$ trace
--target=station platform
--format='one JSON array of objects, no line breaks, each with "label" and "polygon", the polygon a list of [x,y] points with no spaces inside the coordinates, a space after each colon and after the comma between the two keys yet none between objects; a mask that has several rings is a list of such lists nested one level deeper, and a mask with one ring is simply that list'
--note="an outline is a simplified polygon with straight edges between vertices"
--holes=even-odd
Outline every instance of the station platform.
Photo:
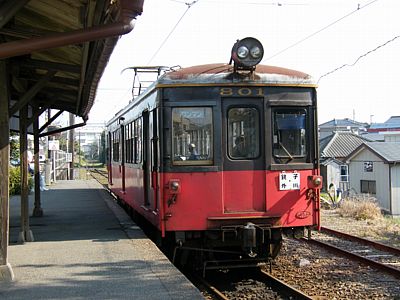
[{"label": "station platform", "polygon": [[[10,197],[10,235],[9,260],[16,279],[11,282],[0,282],[0,299],[164,299],[204,299],[198,289],[180,273],[119,206],[96,180],[75,180],[73,181],[59,181],[51,186],[50,190],[41,192],[44,217],[30,218],[30,225],[35,241],[23,244],[17,243],[20,226],[20,197]],[[30,214],[33,209],[33,196],[30,196]]]}]

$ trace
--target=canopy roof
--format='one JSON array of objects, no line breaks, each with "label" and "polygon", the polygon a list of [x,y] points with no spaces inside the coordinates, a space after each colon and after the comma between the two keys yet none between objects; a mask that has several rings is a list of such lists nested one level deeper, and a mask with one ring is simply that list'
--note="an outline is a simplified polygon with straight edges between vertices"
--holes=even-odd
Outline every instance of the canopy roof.
[{"label": "canopy roof", "polygon": [[120,35],[130,32],[133,28],[135,18],[142,13],[143,0],[12,0],[0,0],[0,40],[0,59],[7,59],[7,76],[9,80],[10,108],[10,118],[18,119],[19,110],[27,104],[30,110],[29,118],[33,119],[47,109],[56,109],[69,112],[81,117],[86,121],[94,101],[98,83],[116,43]]}]

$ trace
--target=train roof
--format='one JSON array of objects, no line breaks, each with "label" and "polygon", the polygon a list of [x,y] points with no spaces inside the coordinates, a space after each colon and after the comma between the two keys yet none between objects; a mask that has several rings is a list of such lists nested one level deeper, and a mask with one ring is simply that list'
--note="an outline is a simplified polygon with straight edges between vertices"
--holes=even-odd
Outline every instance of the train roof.
[{"label": "train roof", "polygon": [[[172,69],[161,76],[142,93],[134,99],[125,107],[120,110],[107,124],[107,126],[115,121],[120,116],[130,110],[132,106],[140,102],[156,88],[168,87],[191,86],[214,85],[259,85],[282,86],[317,87],[316,83],[310,75],[302,72],[290,69],[265,65],[257,65],[255,71],[251,73],[247,71],[243,72],[235,73],[233,65],[220,63],[200,65],[177,69]],[[152,69],[161,67],[148,67]],[[140,69],[145,67],[136,67]]]},{"label": "train roof", "polygon": [[279,67],[264,65],[257,65],[255,71],[251,76],[248,71],[246,72],[234,73],[234,69],[233,65],[225,64],[219,63],[221,64],[213,64],[199,65],[171,71],[166,73],[158,79],[157,86],[161,87],[165,85],[175,85],[182,84],[186,85],[217,84],[237,84],[242,82],[246,84],[280,85],[301,86],[311,86],[316,87],[316,83],[310,75],[299,71]]}]

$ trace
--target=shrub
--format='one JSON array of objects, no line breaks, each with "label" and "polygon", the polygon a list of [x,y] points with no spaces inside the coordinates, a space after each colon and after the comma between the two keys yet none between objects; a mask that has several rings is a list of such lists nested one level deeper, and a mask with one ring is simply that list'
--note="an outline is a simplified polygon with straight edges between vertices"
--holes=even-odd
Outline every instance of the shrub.
[{"label": "shrub", "polygon": [[346,198],[341,204],[338,211],[341,216],[346,217],[351,217],[357,220],[379,219],[383,217],[383,216],[375,198],[367,196],[358,196],[351,198]]},{"label": "shrub", "polygon": [[[21,194],[21,176],[20,167],[11,167],[10,165],[9,174],[9,194],[12,195],[17,195]],[[29,191],[33,188],[34,182],[33,178],[28,173],[28,187]]]}]

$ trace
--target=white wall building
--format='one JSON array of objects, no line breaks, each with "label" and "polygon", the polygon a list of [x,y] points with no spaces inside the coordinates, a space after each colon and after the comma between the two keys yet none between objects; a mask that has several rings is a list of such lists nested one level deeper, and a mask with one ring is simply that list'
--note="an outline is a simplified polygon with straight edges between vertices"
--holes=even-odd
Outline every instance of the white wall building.
[{"label": "white wall building", "polygon": [[367,142],[359,147],[350,154],[346,159],[349,166],[350,187],[354,189],[357,193],[371,194],[372,196],[376,197],[381,208],[394,216],[400,216],[400,143],[392,142]]},{"label": "white wall building", "polygon": [[101,136],[105,128],[105,123],[90,123],[83,126],[75,129],[75,141],[77,141],[81,149],[87,157],[94,153],[93,152],[95,147],[98,155],[101,147]]}]

